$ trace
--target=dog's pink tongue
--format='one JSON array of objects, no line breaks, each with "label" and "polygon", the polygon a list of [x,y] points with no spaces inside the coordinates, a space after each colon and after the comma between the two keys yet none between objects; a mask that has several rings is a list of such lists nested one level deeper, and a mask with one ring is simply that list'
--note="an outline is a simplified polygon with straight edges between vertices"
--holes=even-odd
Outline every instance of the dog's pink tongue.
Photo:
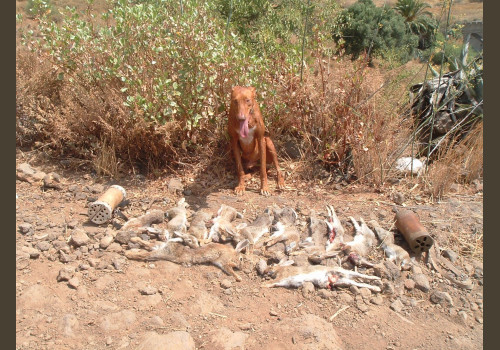
[{"label": "dog's pink tongue", "polygon": [[246,138],[247,137],[249,133],[248,124],[248,120],[243,120],[245,121],[240,122],[240,135],[242,138]]}]

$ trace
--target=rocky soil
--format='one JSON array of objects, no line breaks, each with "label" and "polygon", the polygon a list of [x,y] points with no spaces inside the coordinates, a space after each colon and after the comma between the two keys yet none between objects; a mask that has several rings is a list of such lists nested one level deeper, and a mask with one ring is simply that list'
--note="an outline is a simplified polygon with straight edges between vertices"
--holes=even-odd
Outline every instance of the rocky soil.
[{"label": "rocky soil", "polygon": [[[380,194],[357,185],[328,187],[311,184],[289,184],[292,189],[266,198],[258,194],[258,174],[243,197],[233,196],[234,181],[220,181],[207,174],[198,178],[164,178],[152,181],[140,176],[131,176],[117,182],[126,189],[130,203],[121,210],[130,219],[153,209],[168,210],[183,196],[189,204],[190,213],[205,207],[215,214],[221,204],[231,205],[244,214],[245,220],[252,220],[267,207],[273,205],[293,207],[299,214],[298,227],[302,233],[307,229],[307,219],[312,209],[324,215],[326,203],[333,205],[348,234],[352,235],[353,229],[348,216],[362,217],[367,221],[375,219],[386,229],[393,229],[394,209],[404,206],[415,211],[436,242],[442,257],[452,264],[452,268],[464,274],[460,279],[472,281],[471,288],[462,288],[436,270],[421,257],[413,257],[413,267],[408,271],[401,271],[387,263],[379,250],[374,249],[367,258],[385,269],[359,269],[366,274],[380,274],[384,288],[380,294],[364,288],[315,289],[311,284],[299,289],[263,288],[264,279],[257,273],[255,265],[249,264],[238,271],[244,281],[238,282],[214,266],[184,266],[165,261],[150,263],[126,260],[123,252],[134,245],[126,240],[108,239],[124,221],[117,216],[110,224],[98,226],[89,222],[87,212],[89,203],[95,200],[113,183],[84,173],[72,172],[51,164],[21,165],[30,159],[17,154],[16,203],[16,349],[366,349],[478,349],[483,347],[483,275],[481,239],[483,228],[482,187],[480,183],[468,188],[457,186],[454,193],[438,203],[427,203],[422,195],[393,187]],[[396,243],[408,249],[401,235],[396,234]]]}]

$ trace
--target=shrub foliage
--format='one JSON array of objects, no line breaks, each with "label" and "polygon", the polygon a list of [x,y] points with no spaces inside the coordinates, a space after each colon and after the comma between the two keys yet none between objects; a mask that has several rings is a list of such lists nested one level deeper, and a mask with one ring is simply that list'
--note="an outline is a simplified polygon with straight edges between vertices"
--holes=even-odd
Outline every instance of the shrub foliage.
[{"label": "shrub foliage", "polygon": [[412,50],[418,46],[418,37],[410,31],[408,29],[402,16],[401,16],[388,6],[376,7],[372,0],[360,0],[342,12],[338,19],[339,33],[335,35],[336,41],[344,47],[346,53],[351,55],[355,58],[359,57],[362,53],[366,52],[369,57],[376,56],[384,57],[385,53],[393,51],[394,48],[398,48],[399,57],[402,62],[406,62],[410,57]]},{"label": "shrub foliage", "polygon": [[[197,0],[115,0],[100,17],[93,12],[89,0],[89,9],[82,13],[68,7],[57,23],[50,19],[50,11],[39,11],[36,16],[36,30],[23,32],[23,41],[18,45],[16,65],[17,88],[16,139],[19,146],[49,147],[59,156],[88,162],[101,174],[115,176],[121,166],[148,171],[172,169],[190,164],[219,173],[221,164],[230,158],[226,131],[228,100],[231,88],[236,85],[255,85],[266,124],[282,156],[286,145],[292,144],[307,161],[298,163],[293,172],[305,177],[323,177],[344,178],[356,178],[379,185],[389,176],[395,159],[401,155],[409,137],[411,124],[400,117],[398,108],[405,94],[405,81],[412,73],[403,69],[393,75],[394,81],[382,82],[380,70],[367,67],[367,60],[343,61],[331,39],[332,33],[341,33],[337,40],[353,56],[398,54],[403,61],[417,42],[417,36],[406,31],[403,18],[387,7],[376,8],[371,0],[362,0],[340,14],[340,20],[335,21],[338,8],[334,0],[309,1],[219,0],[212,2]],[[36,0],[37,7],[47,8],[48,0]]]}]

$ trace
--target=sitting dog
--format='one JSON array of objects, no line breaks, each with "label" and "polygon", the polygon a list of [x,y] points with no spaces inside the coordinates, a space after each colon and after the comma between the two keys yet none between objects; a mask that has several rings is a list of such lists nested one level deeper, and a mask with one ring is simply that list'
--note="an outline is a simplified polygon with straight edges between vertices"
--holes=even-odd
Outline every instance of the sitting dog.
[{"label": "sitting dog", "polygon": [[245,161],[245,167],[248,169],[255,165],[260,159],[260,168],[261,186],[260,193],[263,195],[269,195],[269,190],[267,179],[266,164],[273,162],[277,170],[277,189],[284,189],[284,180],[281,174],[278,163],[277,154],[273,143],[269,137],[265,136],[265,127],[256,97],[256,91],[254,87],[243,87],[237,86],[232,89],[228,125],[228,130],[231,141],[231,146],[236,163],[238,178],[238,184],[235,189],[236,195],[242,195],[245,190],[245,180],[246,178],[243,166],[242,159]]}]

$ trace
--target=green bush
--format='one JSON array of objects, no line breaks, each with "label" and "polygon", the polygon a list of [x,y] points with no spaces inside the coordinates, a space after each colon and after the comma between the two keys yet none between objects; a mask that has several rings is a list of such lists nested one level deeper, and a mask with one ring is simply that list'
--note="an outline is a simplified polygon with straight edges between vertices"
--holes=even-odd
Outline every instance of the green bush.
[{"label": "green bush", "polygon": [[302,44],[304,37],[304,28],[307,21],[307,26],[305,34],[308,49],[312,49],[318,42],[310,37],[326,37],[331,30],[332,20],[339,8],[337,2],[332,0],[313,1],[292,0],[279,2],[265,0],[217,0],[215,3],[221,18],[225,20],[229,28],[237,33],[258,54],[271,59],[280,57],[296,68],[299,67],[302,51]]},{"label": "green bush", "polygon": [[115,86],[119,88],[131,118],[139,117],[162,124],[175,120],[181,122],[188,130],[203,121],[213,121],[214,116],[224,110],[229,85],[244,84],[262,87],[261,72],[265,69],[261,58],[255,56],[233,35],[224,36],[224,24],[212,15],[213,8],[205,2],[193,0],[183,1],[183,11],[181,15],[179,3],[165,0],[148,0],[142,1],[118,0],[114,8],[103,14],[103,20],[114,25],[95,27],[91,19],[74,11],[60,25],[43,18],[40,23],[45,48],[50,54],[62,77],[80,85],[93,85],[97,84]]},{"label": "green bush", "polygon": [[424,50],[432,46],[435,39],[435,33],[438,27],[438,23],[427,9],[430,8],[430,5],[420,0],[398,0],[394,7],[397,12],[402,15],[410,31],[419,36],[419,41],[418,50]]},{"label": "green bush", "polygon": [[418,44],[418,37],[408,30],[403,17],[387,6],[380,7],[376,7],[372,0],[359,0],[355,4],[343,11],[339,16],[337,20],[337,24],[339,28],[339,32],[334,35],[335,40],[342,45],[346,53],[352,55],[354,59],[358,57],[363,53],[368,53],[369,57],[376,56],[384,57],[385,52],[398,47],[399,58],[401,62],[406,62],[411,56],[411,54]]},{"label": "green bush", "polygon": [[26,6],[26,11],[28,15],[32,17],[44,15],[50,13],[52,7],[49,0],[28,0],[28,2]]}]

